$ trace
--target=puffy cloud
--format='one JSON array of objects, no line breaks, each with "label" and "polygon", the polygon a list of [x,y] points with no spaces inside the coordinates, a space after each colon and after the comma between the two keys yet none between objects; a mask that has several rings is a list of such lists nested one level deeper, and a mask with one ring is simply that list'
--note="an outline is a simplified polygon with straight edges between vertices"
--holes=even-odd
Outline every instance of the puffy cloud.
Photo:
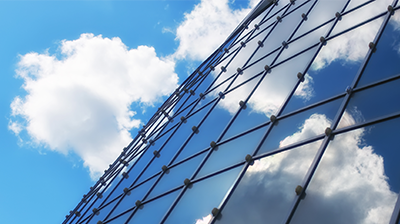
[{"label": "puffy cloud", "polygon": [[[385,174],[383,157],[377,154],[372,145],[366,145],[363,139],[366,129],[363,128],[335,136],[328,147],[309,186],[306,191],[307,195],[301,202],[291,223],[388,223],[398,194],[391,191]],[[294,188],[301,183],[322,141],[318,141],[313,143],[258,160],[250,167],[240,184],[221,214],[226,218],[216,223],[241,223],[245,222],[258,223],[266,219],[281,223],[285,217],[295,197]],[[321,133],[322,128],[332,123],[322,114],[312,114],[304,123],[295,134],[286,137],[280,142],[280,146],[291,144],[307,138],[312,132]],[[236,214],[233,218],[229,217],[230,212]],[[261,207],[263,212],[258,212]],[[351,118],[346,119],[351,122]]]},{"label": "puffy cloud", "polygon": [[[303,57],[297,57],[292,59],[284,64],[278,66],[273,69],[267,74],[251,97],[248,102],[248,106],[251,111],[255,113],[266,114],[264,115],[269,116],[276,113],[294,86],[298,79],[296,76],[297,72],[301,70],[309,59],[307,55]],[[245,100],[260,78],[257,78],[227,94],[224,100],[220,101],[219,106],[227,110],[232,114],[238,111],[238,102],[241,100]],[[311,76],[306,75],[304,82],[301,83],[296,91],[295,96],[307,101],[313,95],[312,78]],[[244,71],[243,75],[238,76],[233,86],[233,87],[245,81],[254,75],[264,70],[264,64],[261,63],[250,68]],[[229,67],[228,71],[222,76],[221,80],[230,76],[231,76],[233,68],[241,67],[243,64],[242,56],[238,55],[236,60],[233,60]],[[227,84],[225,84],[216,89],[212,94],[213,96],[217,96],[219,91],[224,91]],[[256,47],[251,44],[250,42],[246,48]]]},{"label": "puffy cloud", "polygon": [[18,135],[22,130],[26,130],[33,143],[45,145],[50,149],[65,154],[73,152],[80,156],[89,169],[92,178],[98,177],[108,164],[114,160],[122,148],[130,142],[131,138],[129,130],[136,128],[140,125],[141,121],[135,118],[136,111],[132,111],[130,107],[133,102],[139,103],[144,107],[151,106],[173,91],[177,86],[178,78],[174,71],[175,62],[157,56],[154,48],[146,46],[140,46],[136,49],[128,49],[119,38],[105,38],[91,34],[82,34],[79,39],[70,41],[65,40],[60,43],[60,58],[48,53],[30,53],[20,56],[16,74],[25,81],[23,87],[28,94],[24,97],[17,96],[11,104],[12,114],[12,120],[9,124],[9,129]]},{"label": "puffy cloud", "polygon": [[[318,70],[327,66],[335,60],[342,60],[345,62],[355,62],[364,59],[365,56],[368,49],[368,43],[373,41],[383,20],[382,18],[374,21],[363,27],[357,29],[356,32],[349,32],[341,36],[339,41],[330,41],[324,48],[315,60],[312,69]],[[370,4],[345,15],[338,23],[333,31],[332,35],[351,27],[387,10],[387,6],[393,2],[390,0],[379,0],[381,1],[376,1]],[[350,1],[351,3],[347,9],[353,8],[365,2],[365,0]],[[335,12],[328,12],[333,15]]]},{"label": "puffy cloud", "polygon": [[311,99],[314,95],[314,90],[312,85],[313,83],[313,79],[310,75],[306,74],[304,77],[304,79],[300,84],[296,90],[294,94],[294,96],[302,99],[305,101],[307,101]]},{"label": "puffy cloud", "polygon": [[259,1],[254,0],[250,1],[249,8],[233,10],[229,7],[229,0],[212,1],[214,0],[201,0],[190,13],[186,13],[184,20],[177,29],[176,34],[176,39],[180,42],[177,50],[173,56],[178,59],[182,59],[187,58],[193,60],[203,60],[213,52],[228,36],[245,17],[250,12],[250,8],[255,6]]}]

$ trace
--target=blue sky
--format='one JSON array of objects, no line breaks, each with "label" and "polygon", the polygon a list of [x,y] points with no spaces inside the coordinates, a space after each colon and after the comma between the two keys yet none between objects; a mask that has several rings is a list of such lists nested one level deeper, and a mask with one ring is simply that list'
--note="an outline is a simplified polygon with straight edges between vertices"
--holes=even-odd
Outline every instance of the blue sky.
[{"label": "blue sky", "polygon": [[[0,64],[1,84],[0,104],[1,110],[0,129],[2,155],[0,162],[2,184],[0,190],[0,212],[3,223],[61,223],[69,210],[73,209],[94,182],[136,134],[139,127],[145,123],[158,107],[202,60],[218,47],[235,27],[258,1],[252,0],[143,1],[0,1]],[[322,90],[330,96],[343,92],[352,77],[338,79],[332,71],[354,74],[368,50],[367,45],[374,38],[382,20],[378,19],[356,30],[331,40],[320,52],[311,69],[289,103],[288,111],[319,101],[327,96],[321,94]],[[249,100],[250,113],[241,115],[264,121],[280,107],[291,87],[288,83],[298,81],[290,75],[293,70],[300,70],[305,63],[305,56],[294,59],[275,69],[273,74],[287,74],[287,76],[269,75]],[[326,114],[297,120],[300,129],[293,133],[280,133],[277,127],[274,134],[281,136],[280,147],[323,132],[333,119]],[[383,160],[372,152],[380,152],[378,141],[365,133],[366,145],[378,146],[373,150],[368,146],[359,145],[364,129],[342,134],[343,144],[348,142],[363,165],[366,156],[383,165]],[[344,17],[332,33],[337,33],[385,10],[389,0],[375,2]],[[218,106],[211,116],[219,117],[219,113],[235,113],[238,107],[237,99],[248,93],[254,83],[250,83],[230,93]],[[366,102],[350,101],[355,110],[346,110],[340,127],[357,123],[360,112],[356,109],[368,104],[361,114],[366,116],[371,101]],[[321,1],[309,16],[328,19],[334,15],[318,9],[324,8],[335,12],[343,6],[343,1]],[[247,58],[257,45],[254,39],[231,64],[227,73],[243,65],[243,57]],[[318,30],[290,46],[288,52],[310,45],[309,41],[318,41],[324,30]],[[289,35],[290,29],[281,25],[268,39],[280,45],[279,38]],[[382,41],[389,46],[377,45],[386,55],[390,49],[394,58],[398,57],[398,44],[393,45],[391,41]],[[292,26],[299,20],[301,11],[298,15],[285,18],[285,23]],[[364,185],[362,181],[349,176],[348,180],[356,180],[352,190]],[[316,25],[309,19],[299,33]],[[383,169],[367,166],[383,177]],[[260,67],[254,66],[247,70],[247,75],[255,72]],[[352,1],[349,8],[359,5],[361,1]],[[394,19],[398,31],[399,17],[397,12]],[[244,75],[237,78],[238,82],[244,81]],[[329,91],[323,83],[333,86]],[[393,188],[398,188],[398,182],[394,181]],[[255,171],[266,168],[254,166]],[[331,82],[327,82],[329,77],[336,78]],[[332,144],[333,148],[346,148]],[[352,168],[338,163],[339,167]],[[372,185],[379,190],[381,185]],[[238,127],[243,128],[241,123],[237,122]],[[392,37],[398,40],[397,33]],[[274,97],[264,98],[275,93]],[[279,122],[291,122],[287,119]],[[344,178],[347,171],[343,169]]]},{"label": "blue sky", "polygon": [[[104,154],[118,153],[137,132],[137,128],[146,122],[160,103],[182,82],[196,65],[216,48],[249,11],[249,1],[219,1],[215,4],[211,1],[106,1],[0,1],[0,50],[0,90],[0,132],[2,155],[0,162],[2,184],[0,192],[0,209],[3,223],[59,223],[89,189],[94,180],[113,158],[105,158]],[[205,21],[209,23],[221,16],[227,20],[221,20],[207,30],[201,24]],[[96,117],[93,122],[85,123],[83,111]],[[201,48],[189,47],[199,40],[204,41]],[[116,61],[123,61],[123,66],[112,65]],[[102,148],[98,144],[110,146]],[[211,28],[215,32],[210,35]],[[205,17],[205,12],[211,13]]]}]

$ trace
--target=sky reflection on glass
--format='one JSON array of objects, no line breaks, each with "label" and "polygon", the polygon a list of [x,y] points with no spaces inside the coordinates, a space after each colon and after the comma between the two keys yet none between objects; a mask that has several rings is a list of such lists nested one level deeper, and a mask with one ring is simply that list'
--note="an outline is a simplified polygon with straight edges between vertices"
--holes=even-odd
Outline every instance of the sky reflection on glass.
[{"label": "sky reflection on glass", "polygon": [[[129,223],[159,223],[164,216],[166,223],[185,223],[206,224],[211,220],[215,223],[263,223],[267,220],[272,223],[285,222],[291,209],[295,209],[291,223],[388,223],[400,190],[398,155],[397,128],[400,124],[400,118],[384,118],[389,115],[399,116],[400,79],[396,78],[399,72],[399,12],[395,13],[385,30],[354,91],[348,88],[354,83],[361,66],[371,50],[367,45],[375,38],[384,20],[383,16],[353,29],[358,24],[387,10],[388,1],[375,1],[343,16],[335,16],[335,12],[347,11],[366,1],[352,1],[345,10],[345,0],[329,1],[297,1],[292,5],[286,0],[274,5],[249,24],[238,39],[231,39],[214,55],[217,59],[201,68],[205,73],[213,68],[203,83],[181,88],[181,100],[169,109],[169,116],[175,116],[173,120],[165,119],[165,114],[156,119],[161,124],[168,122],[166,130],[177,125],[152,145],[148,143],[141,159],[112,195],[111,199],[120,195],[123,199],[110,218],[135,207],[135,200],[145,200],[144,206],[136,210]],[[326,129],[336,123],[340,119],[337,130],[354,125],[363,125],[336,135],[329,142]],[[297,209],[292,205],[299,197],[295,191],[296,187],[311,179]],[[135,187],[130,196],[124,194],[122,189],[131,185],[135,181]],[[330,20],[327,24],[299,38],[303,34]],[[368,86],[389,77],[394,77],[391,81]],[[353,28],[326,41],[321,36],[329,38],[349,28]],[[254,161],[245,159],[247,154],[260,158]],[[317,152],[323,152],[321,161],[315,160]],[[374,124],[367,125],[362,123],[381,118]],[[311,166],[314,160],[317,169],[314,174]],[[187,177],[196,183],[183,183]],[[277,116],[277,120],[270,122],[272,115]],[[208,90],[204,98],[198,95]],[[155,174],[161,175],[144,182]],[[168,166],[167,170],[161,170],[162,165]],[[145,166],[144,174],[137,178]],[[304,77],[298,77],[299,72],[304,73]],[[293,40],[289,45],[282,42]],[[332,34],[326,36],[332,27]],[[334,20],[339,20],[334,28]]]}]

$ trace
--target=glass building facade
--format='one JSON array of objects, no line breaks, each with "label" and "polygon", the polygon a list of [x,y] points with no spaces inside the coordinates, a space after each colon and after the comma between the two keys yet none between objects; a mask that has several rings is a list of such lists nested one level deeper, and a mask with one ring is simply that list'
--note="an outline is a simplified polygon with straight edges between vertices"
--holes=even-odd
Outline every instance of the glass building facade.
[{"label": "glass building facade", "polygon": [[265,0],[260,2],[219,48],[198,67],[163,104],[128,146],[123,149],[120,155],[65,219],[64,224],[194,223],[234,224],[239,223],[305,223],[309,224],[332,223],[371,223],[398,224],[400,204],[398,199],[400,188],[400,12],[397,0]]}]

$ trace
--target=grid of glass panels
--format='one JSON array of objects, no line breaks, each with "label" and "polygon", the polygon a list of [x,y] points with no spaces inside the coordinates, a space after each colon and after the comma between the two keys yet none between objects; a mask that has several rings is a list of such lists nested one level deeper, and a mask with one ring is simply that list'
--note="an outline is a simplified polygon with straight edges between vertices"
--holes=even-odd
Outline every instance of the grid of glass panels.
[{"label": "grid of glass panels", "polygon": [[66,216],[64,224],[204,223],[284,223],[399,223],[400,166],[398,162],[400,151],[399,135],[400,115],[400,15],[396,0],[282,0],[278,1],[262,1],[215,52],[197,68],[165,102],[98,181],[82,199],[78,206]]}]

